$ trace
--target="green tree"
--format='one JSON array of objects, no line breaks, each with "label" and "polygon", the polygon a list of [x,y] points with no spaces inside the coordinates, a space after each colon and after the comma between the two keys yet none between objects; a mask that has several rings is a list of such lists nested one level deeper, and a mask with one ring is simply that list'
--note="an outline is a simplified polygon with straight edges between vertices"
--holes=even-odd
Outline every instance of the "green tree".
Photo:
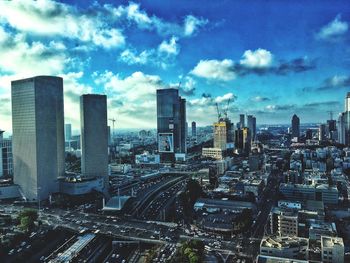
[{"label": "green tree", "polygon": [[33,209],[24,209],[24,210],[20,212],[18,216],[18,220],[20,224],[20,228],[24,230],[24,231],[28,231],[32,229],[34,226],[34,222],[38,219],[38,215],[37,210]]}]

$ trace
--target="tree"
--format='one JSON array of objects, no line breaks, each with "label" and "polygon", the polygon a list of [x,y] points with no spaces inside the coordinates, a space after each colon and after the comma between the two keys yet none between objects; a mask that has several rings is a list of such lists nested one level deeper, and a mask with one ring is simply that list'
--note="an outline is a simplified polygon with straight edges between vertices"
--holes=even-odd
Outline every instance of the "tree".
[{"label": "tree", "polygon": [[25,209],[19,213],[18,218],[20,224],[20,228],[24,230],[24,231],[28,231],[32,229],[34,226],[34,222],[38,219],[38,215],[37,210],[33,209]]}]

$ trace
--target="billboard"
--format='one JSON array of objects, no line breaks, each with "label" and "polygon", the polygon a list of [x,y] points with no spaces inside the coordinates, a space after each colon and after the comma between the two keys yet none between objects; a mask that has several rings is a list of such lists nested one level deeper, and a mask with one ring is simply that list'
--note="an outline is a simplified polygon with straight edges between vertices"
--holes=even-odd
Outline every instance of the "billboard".
[{"label": "billboard", "polygon": [[159,152],[167,152],[169,153],[174,152],[174,146],[173,133],[159,133],[158,136],[158,148]]}]

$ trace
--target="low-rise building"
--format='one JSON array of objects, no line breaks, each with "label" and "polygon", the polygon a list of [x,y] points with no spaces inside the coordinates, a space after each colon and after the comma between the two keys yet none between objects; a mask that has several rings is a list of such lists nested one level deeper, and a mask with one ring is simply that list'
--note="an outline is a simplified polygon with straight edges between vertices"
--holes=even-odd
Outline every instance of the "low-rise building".
[{"label": "low-rise building", "polygon": [[270,215],[270,225],[271,229],[270,230],[272,234],[280,236],[298,236],[298,211],[294,209],[275,207],[271,210]]},{"label": "low-rise building", "polygon": [[343,263],[344,261],[344,246],[343,239],[339,237],[322,236],[321,239],[321,252],[322,262],[329,263]]},{"label": "low-rise building", "polygon": [[293,237],[280,237],[275,236],[271,237],[267,237],[262,239],[260,246],[260,254],[265,255],[279,257],[294,259],[299,259],[306,260],[308,257],[308,250],[309,242],[307,238]]},{"label": "low-rise building", "polygon": [[202,155],[203,157],[207,157],[219,160],[222,160],[223,158],[223,152],[221,148],[202,148]]},{"label": "low-rise building", "polygon": [[279,188],[281,193],[283,194],[286,199],[291,200],[295,200],[299,201],[310,200],[322,201],[326,204],[337,204],[339,195],[338,189],[334,186],[330,186],[326,184],[315,185],[297,184],[288,184],[282,183]]}]

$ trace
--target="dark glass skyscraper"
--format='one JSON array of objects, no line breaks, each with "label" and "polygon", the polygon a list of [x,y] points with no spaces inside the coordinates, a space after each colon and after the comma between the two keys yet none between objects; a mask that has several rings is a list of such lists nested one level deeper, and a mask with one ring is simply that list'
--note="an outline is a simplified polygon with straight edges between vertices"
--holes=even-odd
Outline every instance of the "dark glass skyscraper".
[{"label": "dark glass skyscraper", "polygon": [[295,113],[292,118],[291,125],[292,123],[292,138],[296,138],[295,137],[299,138],[300,134],[300,120],[299,118]]},{"label": "dark glass skyscraper", "polygon": [[108,172],[108,139],[107,116],[107,97],[104,95],[88,94],[80,96],[81,143],[82,150],[81,165],[81,170],[84,177],[103,177],[107,178]]},{"label": "dark glass skyscraper", "polygon": [[239,115],[240,119],[239,124],[241,129],[243,129],[245,126],[245,115],[243,114],[241,114]]},{"label": "dark glass skyscraper", "polygon": [[186,100],[180,97],[177,89],[169,88],[171,89],[161,89],[157,90],[157,123],[158,145],[159,152],[164,156],[167,156],[162,160],[170,160],[174,153],[186,153]]},{"label": "dark glass skyscraper", "polygon": [[196,123],[194,120],[192,123],[192,137],[196,137],[197,136],[196,127]]},{"label": "dark glass skyscraper", "polygon": [[251,136],[251,141],[255,141],[256,137],[256,118],[252,115],[248,115],[247,118],[247,126],[249,129]]}]

